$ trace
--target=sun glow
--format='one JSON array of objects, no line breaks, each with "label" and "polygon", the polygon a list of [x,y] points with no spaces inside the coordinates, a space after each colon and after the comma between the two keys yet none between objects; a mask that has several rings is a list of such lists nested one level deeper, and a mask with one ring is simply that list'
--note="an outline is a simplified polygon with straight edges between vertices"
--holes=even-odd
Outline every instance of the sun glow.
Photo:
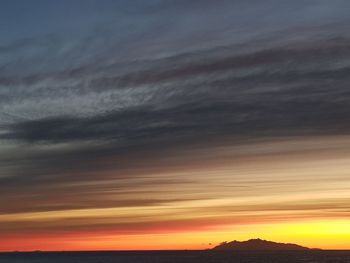
[{"label": "sun glow", "polygon": [[241,241],[253,238],[258,238],[287,243],[295,243],[312,248],[329,249],[350,249],[349,241],[350,239],[350,220],[340,219],[332,220],[306,221],[299,221],[288,223],[260,224],[215,226],[211,230],[203,231],[183,231],[175,232],[163,230],[163,232],[143,234],[132,234],[90,233],[86,233],[54,236],[52,235],[42,235],[12,238],[2,247],[2,251],[7,251],[16,250],[16,248],[21,247],[23,251],[38,250],[144,250],[195,249],[208,249],[224,241],[239,240]]}]

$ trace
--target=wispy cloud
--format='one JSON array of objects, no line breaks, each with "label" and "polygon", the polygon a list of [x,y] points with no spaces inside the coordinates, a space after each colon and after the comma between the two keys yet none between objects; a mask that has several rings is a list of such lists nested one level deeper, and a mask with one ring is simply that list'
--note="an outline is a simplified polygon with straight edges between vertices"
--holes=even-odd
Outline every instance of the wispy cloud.
[{"label": "wispy cloud", "polygon": [[211,229],[230,224],[282,221],[309,218],[348,218],[348,166],[350,99],[348,89],[350,66],[350,36],[348,32],[348,1],[244,1],[170,1],[135,1],[134,5],[126,1],[89,3],[99,9],[99,15],[88,7],[78,12],[71,9],[79,21],[70,31],[64,25],[70,17],[60,25],[41,25],[33,35],[14,38],[7,31],[5,40],[0,41],[0,204],[0,235],[10,237],[15,230],[27,235],[37,233],[111,232],[125,234],[164,232],[174,230]]}]

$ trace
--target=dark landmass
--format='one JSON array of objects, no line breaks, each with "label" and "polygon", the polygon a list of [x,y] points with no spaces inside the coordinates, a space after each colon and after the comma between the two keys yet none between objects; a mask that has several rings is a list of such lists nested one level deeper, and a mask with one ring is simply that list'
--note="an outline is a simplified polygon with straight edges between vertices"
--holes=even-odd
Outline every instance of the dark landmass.
[{"label": "dark landmass", "polygon": [[232,250],[255,251],[257,250],[262,251],[266,250],[271,251],[290,251],[309,250],[309,248],[294,244],[288,243],[280,243],[258,239],[249,239],[251,240],[239,242],[241,241],[238,241],[224,242],[217,246],[212,249],[215,250]]}]

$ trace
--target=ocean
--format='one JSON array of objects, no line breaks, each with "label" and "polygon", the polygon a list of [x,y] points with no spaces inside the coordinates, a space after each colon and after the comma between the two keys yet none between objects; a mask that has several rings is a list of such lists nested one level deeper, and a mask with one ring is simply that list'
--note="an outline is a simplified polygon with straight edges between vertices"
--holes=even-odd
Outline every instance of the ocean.
[{"label": "ocean", "polygon": [[3,263],[198,263],[255,263],[259,262],[266,263],[286,263],[293,262],[316,263],[350,263],[350,251],[329,251],[323,250],[272,252],[233,252],[211,251],[206,251],[120,251],[116,252],[112,251],[96,252],[40,252],[18,253],[0,253],[0,262]]}]

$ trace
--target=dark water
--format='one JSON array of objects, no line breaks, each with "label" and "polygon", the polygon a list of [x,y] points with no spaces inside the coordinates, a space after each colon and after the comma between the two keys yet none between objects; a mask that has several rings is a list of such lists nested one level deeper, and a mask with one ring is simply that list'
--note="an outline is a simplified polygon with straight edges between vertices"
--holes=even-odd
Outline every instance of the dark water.
[{"label": "dark water", "polygon": [[6,253],[0,254],[0,262],[3,263],[89,263],[198,263],[235,263],[233,262],[242,263],[268,262],[277,263],[299,262],[316,263],[350,263],[350,251],[310,251],[288,252],[224,252],[202,251],[159,251],[141,252],[76,252],[46,253],[42,252],[38,253]]}]

